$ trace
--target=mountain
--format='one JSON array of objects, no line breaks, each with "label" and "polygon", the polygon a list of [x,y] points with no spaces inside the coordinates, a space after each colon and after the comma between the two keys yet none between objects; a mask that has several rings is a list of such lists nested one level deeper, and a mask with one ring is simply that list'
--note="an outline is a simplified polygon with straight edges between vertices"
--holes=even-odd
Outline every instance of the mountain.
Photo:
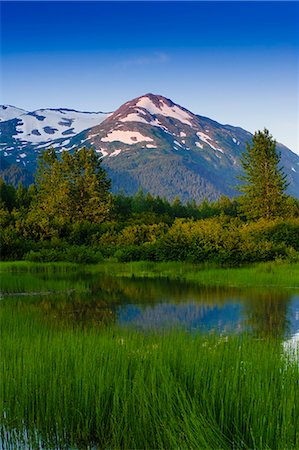
[{"label": "mountain", "polygon": [[[147,94],[124,104],[112,114],[94,113],[83,113],[67,110],[41,110],[30,113],[25,112],[18,117],[0,123],[0,129],[2,141],[2,158],[5,162],[6,171],[15,163],[30,174],[35,170],[37,156],[41,150],[51,146],[59,151],[83,146],[92,147],[103,157],[103,164],[111,178],[114,191],[122,190],[128,194],[135,193],[141,186],[144,191],[173,200],[178,195],[183,202],[193,199],[200,202],[205,197],[213,201],[223,194],[233,196],[237,194],[236,185],[239,183],[237,177],[241,172],[240,156],[246,147],[246,142],[251,142],[252,134],[240,128],[227,125],[222,125],[208,118],[194,114],[186,109],[159,95]],[[299,157],[281,144],[276,145],[282,156],[281,162],[289,179],[289,192],[299,198]]]},{"label": "mountain", "polygon": [[28,112],[22,109],[9,105],[0,105],[0,122],[1,122],[13,119],[20,116],[24,114],[27,114]]},{"label": "mountain", "polygon": [[[83,112],[67,109],[42,109],[31,112],[27,112],[10,106],[0,106],[0,121],[1,151],[3,156],[10,160],[18,162],[25,162],[33,156],[30,154],[26,155],[26,151],[38,153],[44,148],[51,146],[56,143],[55,147],[59,147],[58,142],[67,143],[67,138],[74,136],[84,130],[100,123],[107,118],[110,114],[99,112],[97,113]],[[10,116],[10,120],[5,118]]]},{"label": "mountain", "polygon": [[30,112],[8,105],[2,105],[0,108],[0,134],[1,138],[0,149],[0,160],[1,168],[0,173],[6,181],[17,185],[20,181],[28,185],[34,181],[34,173],[36,168],[37,158],[41,151],[49,147],[53,147],[59,150],[66,145],[70,137],[74,136],[84,130],[100,123],[108,117],[110,113],[96,112],[84,112],[68,109],[42,109]]}]

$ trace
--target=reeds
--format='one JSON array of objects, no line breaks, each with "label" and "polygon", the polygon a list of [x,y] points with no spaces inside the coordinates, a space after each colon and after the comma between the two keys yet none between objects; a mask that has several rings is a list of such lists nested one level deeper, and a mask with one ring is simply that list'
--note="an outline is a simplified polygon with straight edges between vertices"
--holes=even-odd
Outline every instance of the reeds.
[{"label": "reeds", "polygon": [[297,360],[284,354],[280,343],[272,340],[256,340],[247,336],[240,337],[192,336],[181,332],[145,334],[114,329],[98,330],[95,326],[88,329],[54,329],[45,327],[39,316],[28,313],[16,314],[12,307],[1,310],[1,357],[0,361],[1,439],[2,449],[8,449],[12,440],[16,448],[26,435],[26,448],[38,448],[38,440],[46,448],[84,448],[88,447],[122,449],[176,449],[180,448],[209,449],[275,449],[282,448],[295,449],[299,447],[299,409],[296,401],[299,397],[299,369]]},{"label": "reeds", "polygon": [[268,262],[233,268],[226,267],[221,267],[211,263],[193,264],[182,262],[153,262],[143,261],[127,263],[119,263],[111,261],[106,261],[102,263],[91,265],[83,265],[67,263],[32,263],[24,261],[10,262],[0,262],[0,278],[3,273],[6,278],[8,273],[19,272],[29,272],[33,274],[60,274],[81,272],[88,273],[102,273],[115,276],[128,277],[139,277],[154,278],[161,277],[165,278],[195,282],[202,285],[209,286],[248,287],[248,286],[261,287],[274,287],[299,288],[299,263],[290,263],[277,260],[279,261]]}]

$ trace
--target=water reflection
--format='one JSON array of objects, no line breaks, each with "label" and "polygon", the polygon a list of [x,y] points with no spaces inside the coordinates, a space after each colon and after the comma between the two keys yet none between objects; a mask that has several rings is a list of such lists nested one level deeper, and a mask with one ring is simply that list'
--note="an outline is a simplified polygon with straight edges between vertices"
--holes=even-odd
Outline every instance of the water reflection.
[{"label": "water reflection", "polygon": [[123,326],[129,325],[142,330],[153,328],[159,329],[164,328],[179,328],[191,330],[199,330],[204,332],[236,333],[244,330],[243,319],[243,309],[241,304],[228,303],[222,306],[201,303],[193,301],[194,302],[185,304],[161,303],[154,305],[139,306],[135,305],[129,305],[119,308],[118,313],[118,322]]},{"label": "water reflection", "polygon": [[277,291],[272,289],[270,290],[256,293],[249,298],[246,303],[246,312],[248,324],[250,324],[253,333],[262,337],[275,337],[280,338],[290,333],[290,325],[288,315],[288,310],[291,300],[291,296],[285,291]]},{"label": "water reflection", "polygon": [[4,281],[4,294],[1,303],[2,308],[13,308],[14,314],[28,312],[32,312],[51,327],[65,327],[114,325],[137,328],[142,330],[166,328],[180,328],[204,332],[237,333],[248,331],[259,337],[277,337],[292,336],[299,332],[299,294],[296,290],[221,288],[209,288],[190,283],[160,279],[119,278],[100,274],[93,275],[81,273],[71,274],[21,274],[9,274],[9,278]]}]

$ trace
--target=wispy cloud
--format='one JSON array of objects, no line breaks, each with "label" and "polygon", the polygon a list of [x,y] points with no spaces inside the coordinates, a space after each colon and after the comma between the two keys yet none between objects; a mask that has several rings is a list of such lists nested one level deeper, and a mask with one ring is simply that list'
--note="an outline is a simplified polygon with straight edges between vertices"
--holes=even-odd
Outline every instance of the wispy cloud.
[{"label": "wispy cloud", "polygon": [[140,56],[132,58],[127,58],[123,60],[118,61],[117,66],[125,68],[125,67],[138,66],[146,66],[154,64],[163,64],[167,63],[170,59],[169,55],[163,52],[155,52],[155,53],[148,55],[144,56]]}]

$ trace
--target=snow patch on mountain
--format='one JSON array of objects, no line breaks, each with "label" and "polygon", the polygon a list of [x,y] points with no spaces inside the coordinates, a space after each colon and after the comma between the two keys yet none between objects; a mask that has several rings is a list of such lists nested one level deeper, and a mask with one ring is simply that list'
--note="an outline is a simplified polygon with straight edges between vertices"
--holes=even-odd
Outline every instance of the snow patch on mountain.
[{"label": "snow patch on mountain", "polygon": [[137,113],[130,113],[124,118],[120,119],[121,122],[137,122],[149,124],[149,122],[142,117]]},{"label": "snow patch on mountain", "polygon": [[178,142],[179,141],[174,140],[174,144],[182,148],[184,147]]},{"label": "snow patch on mountain", "polygon": [[109,155],[109,157],[114,157],[120,154],[122,151],[121,149],[118,149],[116,150]]},{"label": "snow patch on mountain", "polygon": [[211,140],[210,136],[209,136],[206,134],[202,132],[198,132],[196,133],[199,138],[204,142],[209,145],[210,145],[209,140]]},{"label": "snow patch on mountain", "polygon": [[96,150],[97,153],[101,153],[102,157],[104,157],[108,155],[109,153],[103,149],[100,149]]},{"label": "snow patch on mountain", "polygon": [[211,147],[214,150],[218,151],[222,153],[224,153],[222,149],[214,146],[210,141],[212,140],[211,137],[206,134],[202,132],[198,132],[196,133],[200,140],[201,140]]},{"label": "snow patch on mountain", "polygon": [[114,131],[109,132],[107,136],[101,139],[102,142],[116,142],[114,141],[122,142],[126,144],[133,145],[140,142],[151,142],[154,140],[146,136],[143,136],[140,132],[126,131],[116,130],[112,130]]},{"label": "snow patch on mountain", "polygon": [[233,142],[237,145],[239,146],[240,144],[240,142],[234,137],[232,137]]},{"label": "snow patch on mountain", "polygon": [[22,134],[22,141],[37,144],[43,142],[48,142],[56,139],[60,139],[67,136],[72,136],[77,134],[84,130],[97,125],[104,121],[109,115],[104,113],[87,113],[64,109],[55,110],[49,109],[42,109],[33,112],[22,114],[17,117],[18,121],[16,128],[16,133],[12,135],[14,138],[19,140]]},{"label": "snow patch on mountain", "polygon": [[160,100],[158,108],[149,97],[145,96],[140,98],[135,106],[143,108],[153,115],[161,115],[179,120],[179,121],[188,125],[192,126],[191,120],[192,118],[191,114],[188,113],[176,105],[170,106]]},{"label": "snow patch on mountain", "polygon": [[20,122],[16,128],[17,133],[13,137],[18,138],[18,133],[23,133],[22,139],[33,143],[44,142],[61,138],[67,135],[75,135],[88,128],[90,128],[101,123],[107,116],[106,114],[98,113],[81,113],[76,111],[60,110],[50,110],[42,109],[29,114],[24,115],[20,118]]},{"label": "snow patch on mountain", "polygon": [[[138,113],[130,113],[125,117],[120,119],[120,122],[138,122],[153,126],[158,127],[164,130],[165,132],[165,127],[162,126],[158,119],[148,120],[147,120],[139,115]],[[147,114],[145,113],[143,112],[143,114]]]},{"label": "snow patch on mountain", "polygon": [[19,108],[9,105],[0,105],[0,122],[2,122],[13,119],[19,117],[24,114],[27,114],[27,111],[23,110],[24,109]]}]

